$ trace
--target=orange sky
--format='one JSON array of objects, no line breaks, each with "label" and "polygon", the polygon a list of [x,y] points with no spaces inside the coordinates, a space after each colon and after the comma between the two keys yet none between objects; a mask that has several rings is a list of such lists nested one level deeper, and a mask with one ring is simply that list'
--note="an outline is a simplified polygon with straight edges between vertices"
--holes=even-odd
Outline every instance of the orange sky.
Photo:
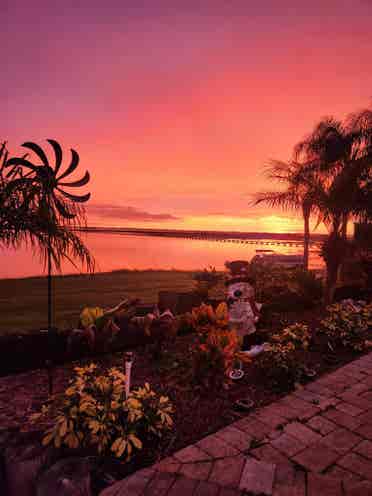
[{"label": "orange sky", "polygon": [[2,78],[0,95],[3,112],[3,136],[14,150],[25,140],[42,141],[49,136],[58,140],[67,148],[76,148],[81,155],[81,169],[89,168],[92,178],[89,188],[93,195],[88,208],[89,223],[93,225],[121,225],[262,231],[297,231],[302,229],[301,221],[288,214],[249,206],[250,195],[260,189],[268,189],[261,171],[269,158],[289,159],[294,144],[308,132],[320,117],[331,114],[341,117],[371,103],[372,71],[369,63],[372,46],[371,15],[372,5],[368,0],[298,2],[283,0],[212,2],[174,2],[152,0],[135,2],[109,0],[105,2],[63,2],[63,6],[40,0],[6,0],[0,43],[8,47],[5,61],[8,77]]}]

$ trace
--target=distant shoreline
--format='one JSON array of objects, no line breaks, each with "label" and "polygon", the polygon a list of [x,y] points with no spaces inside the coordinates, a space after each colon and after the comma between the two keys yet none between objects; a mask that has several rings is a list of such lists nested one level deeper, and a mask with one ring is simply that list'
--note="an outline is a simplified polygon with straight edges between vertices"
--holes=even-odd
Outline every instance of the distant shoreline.
[{"label": "distant shoreline", "polygon": [[[258,232],[225,231],[199,230],[167,229],[139,228],[121,227],[104,227],[86,226],[76,230],[80,232],[96,233],[119,234],[145,235],[154,236],[184,238],[223,239],[249,239],[253,240],[262,239],[268,239],[288,241],[303,241],[303,233],[280,233]],[[326,238],[326,234],[312,234],[310,238],[312,242],[323,242]]]}]

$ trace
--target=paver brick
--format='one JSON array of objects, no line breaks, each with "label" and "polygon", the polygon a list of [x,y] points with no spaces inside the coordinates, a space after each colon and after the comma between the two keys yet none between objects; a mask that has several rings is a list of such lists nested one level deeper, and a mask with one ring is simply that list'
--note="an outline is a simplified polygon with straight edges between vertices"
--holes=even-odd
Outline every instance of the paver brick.
[{"label": "paver brick", "polygon": [[190,445],[183,449],[175,453],[174,453],[173,457],[175,458],[182,463],[191,462],[201,461],[209,459],[210,457],[197,446],[195,445]]},{"label": "paver brick", "polygon": [[306,469],[310,471],[319,473],[324,471],[328,467],[332,465],[340,456],[337,452],[331,449],[326,446],[321,446],[321,450],[319,445],[312,445],[307,448],[293,457],[294,461],[302,466]]},{"label": "paver brick", "polygon": [[242,494],[241,491],[235,489],[227,488],[221,488],[221,490],[218,496],[239,496]]},{"label": "paver brick", "polygon": [[240,489],[246,491],[254,496],[256,495],[265,496],[271,496],[272,494],[274,481],[275,465],[250,458],[246,460],[243,470],[239,486]]},{"label": "paver brick", "polygon": [[297,416],[291,418],[296,418],[302,420],[306,420],[310,418],[319,413],[319,408],[313,404],[309,403],[310,402],[305,401],[299,397],[295,396],[295,393],[294,393],[280,400],[279,403],[280,403],[293,409]]},{"label": "paver brick", "polygon": [[220,490],[220,486],[212,482],[200,481],[197,486],[194,493],[193,492],[193,496],[216,496],[218,495]]},{"label": "paver brick", "polygon": [[319,415],[310,419],[307,423],[308,426],[312,429],[318,432],[323,435],[329,434],[331,432],[338,428],[338,426],[334,423],[327,419]]},{"label": "paver brick", "polygon": [[346,490],[345,495],[346,496],[371,496],[372,494],[372,482],[366,481],[362,481],[353,486]]},{"label": "paver brick", "polygon": [[357,417],[353,417],[335,408],[325,411],[321,415],[339,425],[348,429],[353,430],[357,429],[363,422]]},{"label": "paver brick", "polygon": [[229,426],[225,428],[220,430],[215,435],[220,438],[230,445],[231,445],[240,451],[243,452],[249,449],[252,439],[253,439],[251,435],[236,428],[232,426]]},{"label": "paver brick", "polygon": [[312,430],[308,427],[298,422],[293,422],[286,425],[284,429],[286,432],[302,442],[305,446],[316,443],[321,441],[322,437],[317,433]]},{"label": "paver brick", "polygon": [[346,491],[349,487],[354,485],[362,480],[361,477],[347,470],[342,468],[337,465],[333,465],[327,472],[327,476],[335,478],[341,481],[342,481],[342,486]]},{"label": "paver brick", "polygon": [[210,435],[197,442],[196,444],[201,450],[209,455],[214,458],[217,458],[233,456],[240,454],[238,450],[232,446],[226,443],[226,442],[215,435]]},{"label": "paver brick", "polygon": [[362,382],[370,387],[372,387],[372,375],[369,376],[364,378]]},{"label": "paver brick", "polygon": [[342,397],[345,395],[360,395],[360,394],[369,390],[369,386],[366,384],[362,382],[359,382],[346,390],[345,393],[343,393],[339,396]]},{"label": "paver brick", "polygon": [[286,420],[292,420],[298,417],[299,414],[302,410],[297,409],[292,407],[287,404],[283,404],[275,403],[273,407],[270,409],[271,413],[280,417],[281,417]]},{"label": "paver brick", "polygon": [[363,424],[372,424],[372,407],[371,410],[364,413],[359,416],[358,417],[358,421],[359,419],[362,423]]},{"label": "paver brick", "polygon": [[250,415],[238,421],[233,423],[232,426],[249,434],[255,439],[260,440],[264,438],[272,429],[271,427],[258,420],[258,419]]},{"label": "paver brick", "polygon": [[337,396],[336,395],[336,393],[330,389],[316,381],[315,381],[306,385],[304,389],[320,394],[325,397],[329,398]]},{"label": "paver brick", "polygon": [[296,438],[284,432],[275,440],[271,441],[271,445],[273,446],[287,456],[291,457],[302,450],[305,449],[306,445]]},{"label": "paver brick", "polygon": [[340,428],[325,436],[322,440],[321,444],[324,444],[328,446],[332,449],[342,454],[343,454],[349,451],[363,439],[354,433],[351,432],[344,428]]},{"label": "paver brick", "polygon": [[179,472],[185,476],[191,479],[202,480],[207,480],[211,471],[213,462],[197,462],[193,463],[186,463],[181,465]]},{"label": "paver brick", "polygon": [[293,477],[293,470],[294,468],[293,464],[286,456],[269,444],[267,444],[250,451],[255,458],[266,462],[276,464],[276,478],[278,482],[287,481]]},{"label": "paver brick", "polygon": [[100,496],[115,496],[123,494],[127,494],[133,496],[138,496],[142,495],[151,478],[155,475],[155,470],[150,473],[146,473],[142,470],[141,470],[124,479],[113,484],[100,493]]},{"label": "paver brick", "polygon": [[372,461],[366,459],[362,457],[356,453],[349,453],[339,460],[338,460],[337,464],[342,467],[367,479],[372,480]]},{"label": "paver brick", "polygon": [[209,477],[209,481],[214,482],[222,486],[238,488],[243,468],[245,461],[245,457],[239,454],[239,456],[224,458],[225,459],[214,460],[212,470]]},{"label": "paver brick", "polygon": [[271,411],[270,411],[269,407],[265,407],[264,409],[258,411],[253,414],[255,418],[261,422],[262,422],[267,425],[273,429],[275,429],[279,426],[283,425],[286,423],[286,419],[284,417],[280,416],[275,413],[275,410]]},{"label": "paver brick", "polygon": [[297,390],[294,394],[301,398],[313,407],[315,406],[318,410],[318,411],[323,410],[337,404],[340,401],[334,397],[327,397],[317,393],[304,389],[302,390]]},{"label": "paver brick", "polygon": [[354,417],[360,415],[365,410],[352,404],[345,402],[340,402],[334,407],[338,410]]},{"label": "paver brick", "polygon": [[372,424],[366,424],[362,425],[353,431],[355,432],[361,436],[366,438],[370,440],[372,440]]},{"label": "paver brick", "polygon": [[361,395],[362,398],[368,401],[371,401],[372,403],[372,391],[368,391],[362,394]]},{"label": "paver brick", "polygon": [[[176,475],[163,472],[157,472],[153,479],[150,481],[143,492],[144,496],[165,496],[168,492],[171,486],[172,486],[176,479]],[[132,492],[128,491],[128,493],[132,496]]]},{"label": "paver brick", "polygon": [[312,473],[308,473],[307,492],[307,496],[342,496],[342,490],[341,481],[336,479],[327,477]]},{"label": "paver brick", "polygon": [[348,391],[339,396],[342,400],[343,400],[355,406],[364,410],[372,409],[372,402],[366,399],[362,396],[354,394],[355,393],[349,393]]},{"label": "paver brick", "polygon": [[172,485],[168,493],[167,492],[167,496],[190,496],[193,492],[194,491],[197,484],[197,481],[189,479],[185,477],[181,477],[177,479],[176,479],[175,483]]},{"label": "paver brick", "polygon": [[363,440],[363,441],[353,448],[353,451],[367,458],[372,460],[372,442],[368,440]]},{"label": "paver brick", "polygon": [[305,496],[306,492],[306,483],[305,472],[301,471],[296,471],[293,478],[290,480],[285,481],[279,484],[275,483],[274,486],[273,496]]},{"label": "paver brick", "polygon": [[172,457],[168,457],[158,462],[154,467],[155,469],[159,471],[171,473],[177,473],[180,467],[181,467],[181,463],[176,459]]}]

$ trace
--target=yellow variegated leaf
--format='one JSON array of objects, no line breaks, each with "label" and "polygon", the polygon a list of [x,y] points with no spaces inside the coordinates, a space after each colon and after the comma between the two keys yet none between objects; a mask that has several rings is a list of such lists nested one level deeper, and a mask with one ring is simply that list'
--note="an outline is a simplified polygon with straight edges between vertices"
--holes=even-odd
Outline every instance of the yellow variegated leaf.
[{"label": "yellow variegated leaf", "polygon": [[142,445],[143,447],[141,440],[134,435],[135,434],[130,434],[128,437],[128,438],[134,446],[138,449],[142,449]]}]

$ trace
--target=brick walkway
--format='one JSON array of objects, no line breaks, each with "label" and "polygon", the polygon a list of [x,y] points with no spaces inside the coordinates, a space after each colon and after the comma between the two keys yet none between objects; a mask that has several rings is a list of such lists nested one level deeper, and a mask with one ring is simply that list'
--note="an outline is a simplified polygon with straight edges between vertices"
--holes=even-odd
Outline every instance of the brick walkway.
[{"label": "brick walkway", "polygon": [[100,496],[228,496],[251,495],[298,496],[372,496],[372,352],[272,404],[177,452],[150,468],[144,469],[103,491]]}]

